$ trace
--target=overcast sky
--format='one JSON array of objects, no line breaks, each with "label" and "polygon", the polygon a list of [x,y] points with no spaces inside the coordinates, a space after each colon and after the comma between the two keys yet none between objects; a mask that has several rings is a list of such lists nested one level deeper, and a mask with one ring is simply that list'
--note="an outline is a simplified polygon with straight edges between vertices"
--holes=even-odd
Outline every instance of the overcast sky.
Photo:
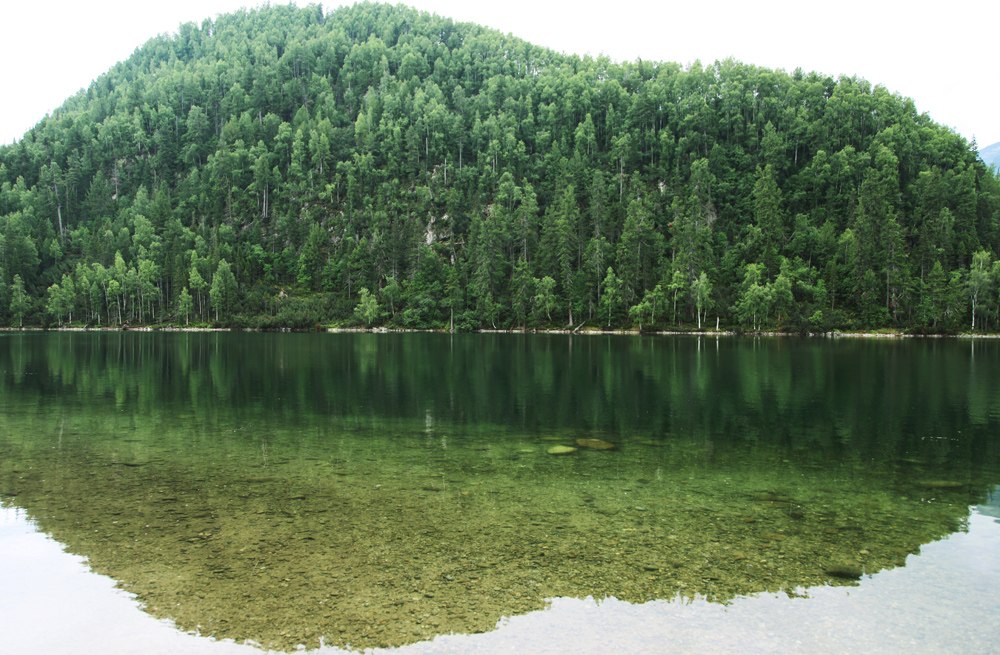
[{"label": "overcast sky", "polygon": [[[814,70],[833,75],[858,75],[914,100],[918,109],[982,146],[1000,141],[1000,87],[996,30],[1000,22],[1000,3],[995,0],[961,0],[899,3],[876,0],[841,0],[834,2],[767,0],[662,1],[617,0],[613,2],[548,2],[544,0],[411,0],[407,4],[452,18],[483,24],[560,51],[578,54],[605,54],[616,60],[701,61],[707,63],[728,57],[772,68]],[[22,0],[5,5],[0,40],[2,99],[0,103],[0,143],[11,143],[70,96],[158,33],[175,33],[179,24],[262,3],[251,0],[172,0],[150,3],[115,0],[68,1]],[[327,10],[348,2],[324,2]]]}]

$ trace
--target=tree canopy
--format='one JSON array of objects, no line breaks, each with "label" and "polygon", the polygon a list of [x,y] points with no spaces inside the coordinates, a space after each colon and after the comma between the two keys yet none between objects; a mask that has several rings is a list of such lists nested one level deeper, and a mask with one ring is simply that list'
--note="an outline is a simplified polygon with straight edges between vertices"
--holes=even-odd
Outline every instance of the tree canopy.
[{"label": "tree canopy", "polygon": [[915,110],[913,102],[859,78],[771,70],[729,60],[708,65],[614,61],[554,53],[501,33],[396,6],[361,4],[326,13],[319,7],[276,6],[226,15],[151,40],[0,152],[0,324],[40,323],[209,322],[248,327],[306,327],[335,321],[460,329],[579,325],[697,326],[717,317],[724,325],[808,330],[836,328],[995,329],[1000,315],[1000,182],[964,139]]}]

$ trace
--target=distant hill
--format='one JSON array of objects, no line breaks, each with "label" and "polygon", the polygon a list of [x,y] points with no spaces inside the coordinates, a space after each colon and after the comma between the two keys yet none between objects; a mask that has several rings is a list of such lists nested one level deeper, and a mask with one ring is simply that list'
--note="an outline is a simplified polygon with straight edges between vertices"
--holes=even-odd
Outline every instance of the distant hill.
[{"label": "distant hill", "polygon": [[1000,169],[1000,142],[998,142],[983,148],[979,152],[980,156],[987,165],[995,168]]}]

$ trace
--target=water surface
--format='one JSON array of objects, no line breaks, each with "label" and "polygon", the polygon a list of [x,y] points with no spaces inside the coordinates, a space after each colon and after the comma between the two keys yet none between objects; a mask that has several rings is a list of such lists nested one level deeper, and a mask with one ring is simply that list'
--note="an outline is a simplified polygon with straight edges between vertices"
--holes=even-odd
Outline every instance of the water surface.
[{"label": "water surface", "polygon": [[[136,597],[152,616],[173,620],[181,629],[283,649],[324,643],[357,648],[403,645],[445,634],[491,631],[499,620],[544,608],[548,599],[616,599],[633,603],[682,598],[716,608],[761,593],[863,585],[873,573],[901,568],[923,546],[969,528],[969,506],[984,503],[1000,478],[1000,344],[934,340],[909,342],[544,336],[168,334],[103,333],[99,334],[7,334],[0,343],[0,499]],[[547,453],[559,445],[579,448],[567,456]]]}]

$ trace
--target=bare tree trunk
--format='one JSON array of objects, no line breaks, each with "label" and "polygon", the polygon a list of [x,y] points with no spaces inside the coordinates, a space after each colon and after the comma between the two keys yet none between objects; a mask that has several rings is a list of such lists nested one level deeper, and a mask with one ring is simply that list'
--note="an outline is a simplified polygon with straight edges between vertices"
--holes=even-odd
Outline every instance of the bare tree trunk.
[{"label": "bare tree trunk", "polygon": [[619,180],[619,200],[621,203],[623,195],[624,175],[624,158],[620,157],[619,161],[620,165]]}]

